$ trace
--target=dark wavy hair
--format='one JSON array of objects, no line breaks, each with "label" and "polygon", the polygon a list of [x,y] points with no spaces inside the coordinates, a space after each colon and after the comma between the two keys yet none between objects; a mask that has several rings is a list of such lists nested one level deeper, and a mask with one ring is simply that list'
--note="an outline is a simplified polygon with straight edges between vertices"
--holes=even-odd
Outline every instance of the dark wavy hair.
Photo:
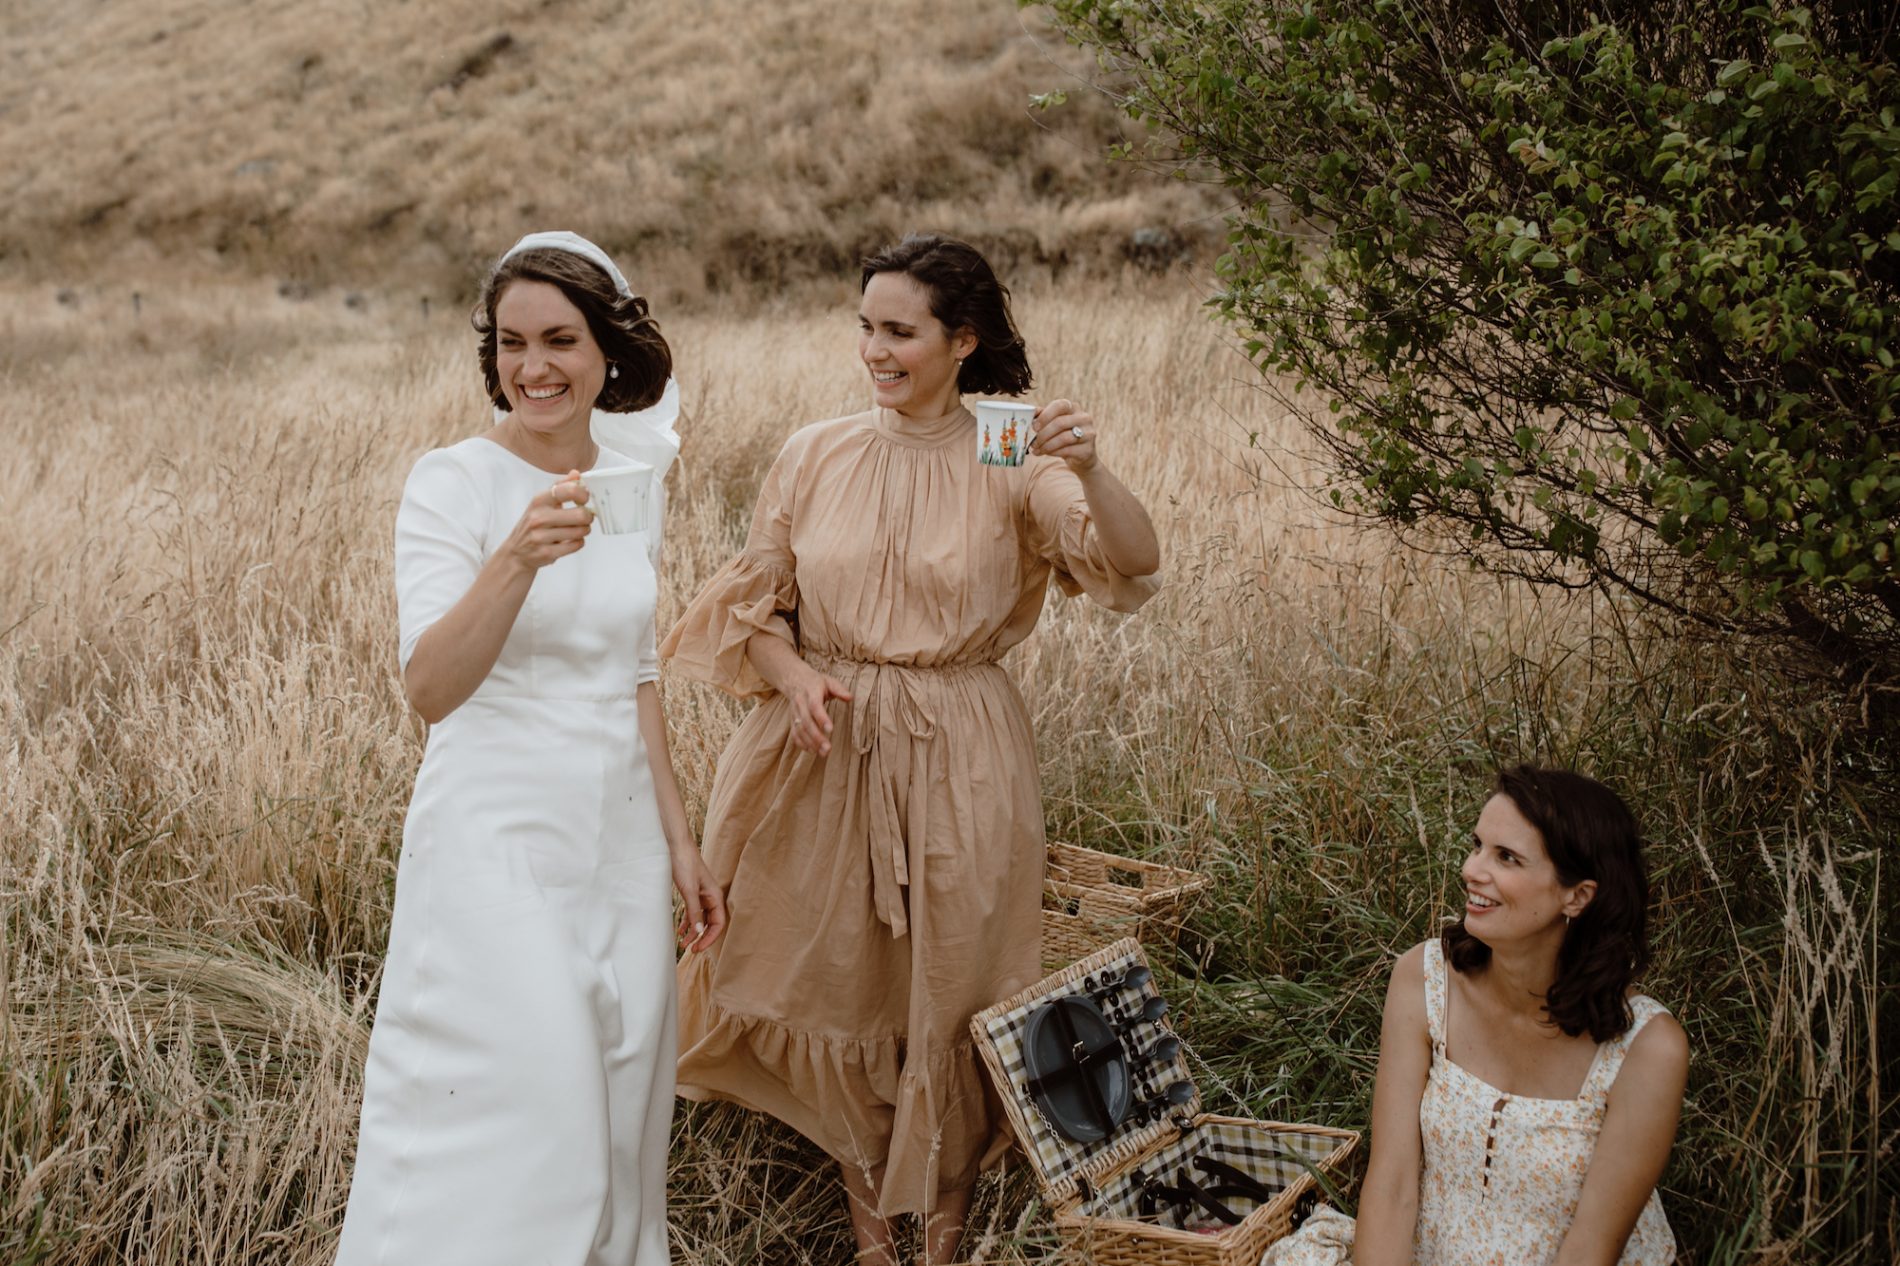
[{"label": "dark wavy hair", "polygon": [[[1598,885],[1592,901],[1568,925],[1560,948],[1557,977],[1546,993],[1545,1008],[1551,1021],[1570,1037],[1587,1032],[1600,1043],[1625,1033],[1633,1019],[1627,1000],[1628,985],[1648,965],[1647,921],[1648,885],[1638,824],[1625,802],[1603,783],[1570,771],[1521,765],[1500,772],[1495,786],[1539,832],[1561,883],[1569,887],[1591,879]],[[1447,960],[1459,972],[1479,972],[1490,962],[1491,948],[1468,931],[1462,920],[1445,928],[1441,938]]]},{"label": "dark wavy hair", "polygon": [[912,234],[862,260],[861,293],[877,273],[900,272],[916,280],[928,293],[931,312],[951,334],[968,327],[978,340],[978,347],[962,363],[957,380],[958,391],[966,393],[1020,395],[1034,383],[1024,342],[1014,325],[1009,306],[1009,294],[980,253],[962,241],[936,234]]},{"label": "dark wavy hair", "polygon": [[501,387],[497,367],[496,307],[509,285],[524,280],[553,284],[584,314],[590,331],[610,366],[617,366],[620,374],[606,378],[594,407],[609,412],[633,412],[650,406],[660,399],[671,372],[671,352],[643,297],[622,297],[608,274],[593,261],[569,251],[547,247],[526,250],[497,264],[488,275],[470,319],[480,338],[478,358],[488,396],[504,412],[511,408]]}]

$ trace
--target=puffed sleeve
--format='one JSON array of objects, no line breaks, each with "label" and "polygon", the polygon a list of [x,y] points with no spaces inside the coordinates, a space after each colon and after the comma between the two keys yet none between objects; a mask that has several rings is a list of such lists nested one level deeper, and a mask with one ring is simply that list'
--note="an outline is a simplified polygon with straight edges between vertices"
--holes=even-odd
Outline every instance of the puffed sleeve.
[{"label": "puffed sleeve", "polygon": [[1101,605],[1124,614],[1137,610],[1162,587],[1159,574],[1130,577],[1115,569],[1103,552],[1080,480],[1061,459],[1051,457],[1032,458],[1026,497],[1029,542],[1037,554],[1052,564],[1054,579],[1069,597],[1084,593]]},{"label": "puffed sleeve", "polygon": [[768,695],[773,690],[748,659],[745,646],[754,633],[767,632],[797,648],[789,617],[797,611],[798,594],[791,540],[794,460],[789,442],[762,482],[745,548],[703,586],[659,647],[659,654],[672,660],[677,670],[743,698]]},{"label": "puffed sleeve", "polygon": [[472,480],[447,450],[434,450],[417,461],[406,483],[396,520],[394,566],[398,606],[400,666],[405,670],[420,637],[470,589],[483,562],[480,534],[486,516],[482,498]]}]

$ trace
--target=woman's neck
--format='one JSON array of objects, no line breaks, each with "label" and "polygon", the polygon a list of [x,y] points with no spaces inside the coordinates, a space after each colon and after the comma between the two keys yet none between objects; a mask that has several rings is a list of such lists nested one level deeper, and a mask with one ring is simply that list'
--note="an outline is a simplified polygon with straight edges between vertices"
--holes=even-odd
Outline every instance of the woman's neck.
[{"label": "woman's neck", "polygon": [[926,403],[921,403],[905,408],[894,408],[889,410],[907,422],[922,425],[938,422],[963,411],[960,394],[952,390],[944,398]]},{"label": "woman's neck", "polygon": [[1530,943],[1492,946],[1489,961],[1475,981],[1505,1007],[1528,1014],[1542,1014],[1546,996],[1557,975],[1559,952],[1562,942],[1561,928],[1555,937],[1540,937]]},{"label": "woman's neck", "polygon": [[492,436],[518,457],[553,474],[564,474],[571,470],[587,471],[593,467],[598,457],[598,448],[585,421],[551,433],[535,432],[521,425],[511,415],[497,424]]}]

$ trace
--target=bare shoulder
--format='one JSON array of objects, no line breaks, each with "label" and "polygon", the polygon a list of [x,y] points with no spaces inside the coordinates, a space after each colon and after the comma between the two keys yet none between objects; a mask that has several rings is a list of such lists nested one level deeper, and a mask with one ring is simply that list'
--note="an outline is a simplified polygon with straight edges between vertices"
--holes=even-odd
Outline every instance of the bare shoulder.
[{"label": "bare shoulder", "polygon": [[1397,988],[1403,985],[1424,986],[1424,961],[1428,942],[1420,942],[1408,949],[1395,960],[1391,976],[1391,987]]},{"label": "bare shoulder", "polygon": [[1646,1078],[1680,1080],[1685,1078],[1690,1056],[1690,1049],[1686,1033],[1681,1024],[1669,1012],[1660,1012],[1652,1017],[1635,1037],[1625,1058],[1624,1069],[1633,1069]]},{"label": "bare shoulder", "polygon": [[1401,954],[1394,964],[1389,979],[1385,1005],[1387,1017],[1411,1019],[1415,1017],[1421,1027],[1425,1021],[1425,983],[1424,962],[1427,943],[1421,942]]}]

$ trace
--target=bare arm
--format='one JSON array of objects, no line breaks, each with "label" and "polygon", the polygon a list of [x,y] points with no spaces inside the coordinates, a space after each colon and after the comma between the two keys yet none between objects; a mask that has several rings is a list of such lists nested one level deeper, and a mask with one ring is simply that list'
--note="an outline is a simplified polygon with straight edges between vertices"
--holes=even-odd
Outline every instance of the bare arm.
[{"label": "bare arm", "polygon": [[1388,986],[1381,1031],[1380,1052],[1373,1099],[1371,1154],[1360,1200],[1353,1255],[1354,1266],[1411,1266],[1418,1210],[1422,1146],[1418,1116],[1432,1058],[1424,995],[1423,945],[1408,950],[1394,966]]},{"label": "bare arm", "polygon": [[[431,724],[439,723],[470,697],[492,671],[540,567],[582,548],[593,516],[582,507],[588,496],[585,487],[567,481],[535,497],[503,545],[485,562],[467,592],[453,606],[422,633],[402,675],[408,702]],[[578,479],[578,472],[569,472],[568,481]],[[572,508],[562,506],[562,501],[576,502]]]},{"label": "bare arm", "polygon": [[811,668],[790,644],[775,634],[761,631],[753,634],[747,641],[746,652],[753,665],[773,688],[787,699],[792,709],[791,742],[796,746],[820,756],[828,755],[833,726],[826,709],[829,699],[851,700],[852,696],[840,682]]},{"label": "bare arm", "polygon": [[1647,1023],[1632,1044],[1612,1088],[1605,1116],[1575,1214],[1553,1261],[1553,1266],[1614,1266],[1665,1166],[1675,1137],[1686,1082],[1689,1054],[1686,1035],[1672,1016],[1658,1015]]},{"label": "bare arm", "polygon": [[1099,461],[1087,472],[1079,475],[1103,552],[1112,566],[1123,575],[1134,577],[1151,575],[1160,570],[1160,551],[1157,537],[1147,512],[1131,491]]},{"label": "bare arm", "polygon": [[1100,460],[1097,445],[1097,426],[1092,417],[1067,400],[1056,400],[1040,408],[1036,416],[1037,434],[1031,450],[1063,459],[1080,480],[1100,546],[1109,564],[1126,577],[1154,575],[1160,568],[1160,547],[1150,517],[1135,496]]},{"label": "bare arm", "polygon": [[703,951],[719,939],[728,921],[724,895],[702,857],[694,837],[670,759],[667,730],[657,682],[640,683],[636,693],[638,723],[646,752],[663,832],[669,848],[675,885],[685,906],[680,937],[689,951]]}]

